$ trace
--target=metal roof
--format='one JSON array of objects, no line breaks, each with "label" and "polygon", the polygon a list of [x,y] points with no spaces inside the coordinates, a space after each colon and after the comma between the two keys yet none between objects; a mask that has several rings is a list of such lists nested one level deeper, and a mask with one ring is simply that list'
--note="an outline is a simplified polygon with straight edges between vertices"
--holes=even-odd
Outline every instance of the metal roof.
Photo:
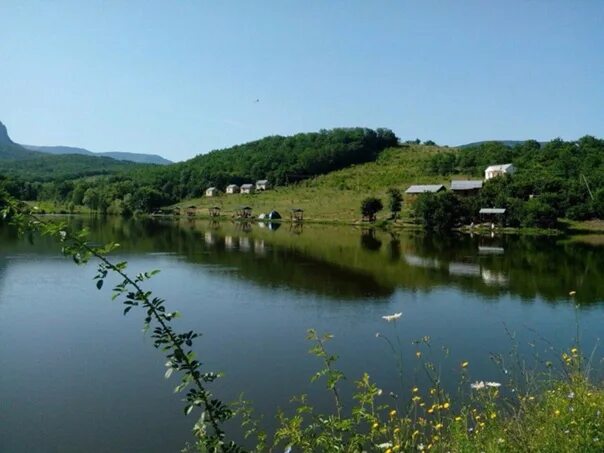
[{"label": "metal roof", "polygon": [[252,188],[255,186],[252,184],[245,184],[241,185],[241,188]]},{"label": "metal roof", "polygon": [[264,179],[266,180],[259,180],[255,183],[258,184],[267,184],[268,182],[268,180]]},{"label": "metal roof", "polygon": [[228,188],[232,188],[239,187],[239,186],[235,184],[231,184],[226,187]]},{"label": "metal roof", "polygon": [[459,190],[461,191],[466,190],[470,190],[481,189],[483,185],[483,180],[458,180],[456,181],[451,181],[451,190]]},{"label": "metal roof", "polygon": [[511,163],[507,163],[509,164],[492,165],[488,167],[487,167],[485,171],[504,171],[513,166]]},{"label": "metal roof", "polygon": [[506,209],[502,208],[481,208],[479,212],[479,214],[504,214],[506,211]]},{"label": "metal roof", "polygon": [[445,189],[444,185],[439,184],[437,185],[413,185],[408,188],[404,193],[411,194],[431,193],[435,193]]}]

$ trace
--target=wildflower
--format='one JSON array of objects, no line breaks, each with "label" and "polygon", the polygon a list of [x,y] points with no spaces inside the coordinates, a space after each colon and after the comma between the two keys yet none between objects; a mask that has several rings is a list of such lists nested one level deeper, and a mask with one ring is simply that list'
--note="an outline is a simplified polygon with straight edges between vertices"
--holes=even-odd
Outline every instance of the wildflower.
[{"label": "wildflower", "polygon": [[502,444],[506,441],[502,438],[498,438],[497,441],[499,444]]},{"label": "wildflower", "polygon": [[528,397],[529,401],[534,401],[535,397],[534,396],[530,396]]},{"label": "wildflower", "polygon": [[449,402],[445,402],[442,406],[442,408],[447,409],[450,407],[450,403]]},{"label": "wildflower", "polygon": [[467,368],[469,364],[469,362],[467,361],[465,361],[461,363],[461,368]]},{"label": "wildflower", "polygon": [[416,397],[415,395],[412,399],[412,401],[416,402],[421,400],[421,397],[416,395]]},{"label": "wildflower", "polygon": [[417,445],[417,449],[420,451],[423,451],[424,449],[425,448],[423,443],[421,443]]},{"label": "wildflower", "polygon": [[382,316],[382,319],[386,320],[388,322],[395,321],[399,319],[402,315],[402,312],[398,312],[400,313],[395,313],[391,315],[388,315]]},{"label": "wildflower", "polygon": [[398,427],[393,430],[394,434],[398,434],[400,432],[400,428]]},{"label": "wildflower", "polygon": [[412,438],[413,438],[419,435],[420,434],[419,430],[415,430],[412,434]]},{"label": "wildflower", "polygon": [[455,421],[460,421],[462,420],[461,416],[456,416],[455,419]]},{"label": "wildflower", "polygon": [[501,383],[495,382],[486,382],[485,384],[487,387],[496,388],[500,387],[501,385]]},{"label": "wildflower", "polygon": [[419,391],[418,387],[414,387],[412,390],[413,393],[417,393]]},{"label": "wildflower", "polygon": [[430,395],[435,395],[436,393],[436,389],[432,388],[429,391]]},{"label": "wildflower", "polygon": [[485,425],[485,423],[484,422],[480,422],[479,425],[482,429]]},{"label": "wildflower", "polygon": [[498,415],[494,412],[490,414],[490,418],[493,419],[495,419],[497,416]]},{"label": "wildflower", "polygon": [[374,422],[372,426],[373,429],[377,429],[379,428],[379,424],[376,422]]},{"label": "wildflower", "polygon": [[560,412],[557,408],[554,412],[554,413],[556,416],[560,415]]},{"label": "wildflower", "polygon": [[570,291],[569,293],[569,297],[570,296],[572,297],[576,295],[576,291],[572,290],[574,291]]},{"label": "wildflower", "polygon": [[572,391],[566,396],[570,399],[573,399],[575,397],[575,393]]},{"label": "wildflower", "polygon": [[434,427],[436,430],[440,430],[444,425],[441,423],[439,423],[434,426]]},{"label": "wildflower", "polygon": [[395,417],[397,413],[396,410],[392,409],[394,410],[391,410],[389,414],[391,418],[392,417]]},{"label": "wildflower", "polygon": [[477,381],[477,382],[470,384],[471,388],[475,390],[479,390],[485,388],[485,383],[482,381]]},{"label": "wildflower", "polygon": [[390,442],[383,442],[385,443],[378,444],[377,447],[381,449],[388,449],[392,447],[392,443]]},{"label": "wildflower", "polygon": [[417,351],[415,354],[417,358],[420,358],[421,356],[421,351]]},{"label": "wildflower", "polygon": [[383,392],[383,390],[381,389],[377,389],[377,396],[381,396]]}]

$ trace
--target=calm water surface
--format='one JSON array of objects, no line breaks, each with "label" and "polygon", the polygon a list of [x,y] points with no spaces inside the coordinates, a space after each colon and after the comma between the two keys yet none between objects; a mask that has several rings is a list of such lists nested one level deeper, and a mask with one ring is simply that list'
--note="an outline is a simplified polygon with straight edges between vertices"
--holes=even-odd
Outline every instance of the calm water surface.
[{"label": "calm water surface", "polygon": [[[555,238],[460,236],[437,238],[415,233],[392,234],[349,227],[237,225],[199,221],[141,221],[74,219],[75,226],[89,225],[92,239],[122,243],[117,259],[127,259],[132,272],[161,268],[161,273],[150,282],[150,288],[183,313],[177,327],[204,332],[197,344],[198,355],[208,368],[227,373],[213,388],[224,400],[235,400],[243,391],[260,412],[271,414],[278,407],[286,408],[292,394],[310,393],[318,405],[328,410],[331,399],[307,380],[320,364],[307,354],[306,330],[310,327],[336,334],[330,348],[340,355],[339,366],[349,377],[345,392],[364,370],[386,391],[402,392],[395,359],[379,332],[402,344],[405,383],[422,383],[412,341],[427,335],[431,337],[432,349],[423,353],[438,363],[444,384],[454,388],[461,360],[469,360],[472,379],[502,380],[501,370],[489,360],[490,353],[508,354],[515,341],[524,356],[556,357],[550,349],[570,346],[579,328],[582,344],[591,349],[601,336],[604,317],[604,247]],[[134,311],[125,318],[118,303],[110,301],[110,290],[96,291],[93,281],[95,266],[79,267],[59,255],[57,245],[45,239],[18,238],[13,230],[2,226],[0,236],[0,452],[178,451],[189,440],[194,418],[183,416],[180,398],[171,392],[177,380],[165,380],[162,356],[141,331],[143,315]],[[398,325],[388,324],[380,317],[396,312],[404,313]],[[574,303],[567,295],[570,290],[578,290]]]}]

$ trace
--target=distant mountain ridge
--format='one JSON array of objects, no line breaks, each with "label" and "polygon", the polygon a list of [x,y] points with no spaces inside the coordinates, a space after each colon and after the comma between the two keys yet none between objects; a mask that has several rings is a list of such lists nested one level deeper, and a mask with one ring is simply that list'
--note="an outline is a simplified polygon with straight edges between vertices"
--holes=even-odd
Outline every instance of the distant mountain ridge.
[{"label": "distant mountain ridge", "polygon": [[70,154],[75,154],[92,156],[97,157],[107,157],[117,160],[128,161],[138,163],[165,165],[174,163],[169,160],[154,154],[133,153],[127,152],[94,152],[83,148],[64,146],[39,146],[18,144],[11,139],[8,133],[6,126],[0,121],[0,158],[5,159],[14,159],[18,160],[35,157],[40,153],[57,155]]},{"label": "distant mountain ridge", "polygon": [[66,154],[76,154],[112,158],[118,160],[123,160],[138,163],[143,163],[163,165],[167,165],[173,163],[173,162],[158,155],[152,154],[134,153],[113,151],[115,152],[94,152],[83,148],[66,146],[38,146],[21,144],[27,150],[57,155]]}]

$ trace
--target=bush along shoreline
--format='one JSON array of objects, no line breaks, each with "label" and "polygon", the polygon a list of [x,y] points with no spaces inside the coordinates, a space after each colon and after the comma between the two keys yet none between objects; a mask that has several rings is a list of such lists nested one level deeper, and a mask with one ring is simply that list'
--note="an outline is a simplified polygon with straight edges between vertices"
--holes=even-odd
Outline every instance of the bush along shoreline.
[{"label": "bush along shoreline", "polygon": [[[401,389],[382,389],[365,373],[355,381],[356,392],[350,397],[343,395],[341,389],[345,376],[338,368],[337,355],[330,352],[329,343],[333,336],[309,330],[310,353],[316,356],[321,366],[310,380],[323,384],[327,396],[332,402],[332,410],[325,413],[318,412],[304,395],[294,397],[294,409],[275,413],[278,424],[274,434],[263,431],[250,403],[243,401],[228,405],[211,394],[210,386],[221,374],[203,369],[195,354],[193,344],[198,335],[194,332],[176,332],[171,324],[180,314],[169,310],[166,301],[143,288],[157,270],[128,276],[126,262],[114,263],[108,256],[119,244],[92,245],[85,232],[72,232],[66,225],[41,218],[28,206],[0,193],[0,207],[3,219],[17,225],[22,232],[35,232],[57,238],[64,254],[80,265],[95,259],[98,270],[94,283],[100,291],[108,274],[118,274],[121,282],[112,289],[113,298],[122,301],[124,315],[137,310],[144,315],[144,326],[154,345],[167,359],[165,377],[179,376],[180,380],[175,390],[182,394],[185,415],[195,413],[198,419],[193,428],[195,443],[185,446],[185,451],[213,452],[270,451],[298,452],[333,451],[347,452],[380,451],[388,453],[420,451],[485,452],[527,451],[544,452],[599,452],[604,450],[604,388],[601,381],[594,379],[597,360],[580,350],[578,343],[544,361],[542,370],[530,372],[523,366],[515,372],[506,368],[502,356],[493,356],[505,378],[500,381],[471,376],[472,364],[462,360],[458,365],[459,384],[456,394],[447,392],[443,385],[437,362],[425,359],[433,348],[429,337],[414,340],[400,337],[405,320],[403,313],[384,314],[383,319],[386,332],[377,334],[391,350],[401,377]],[[411,341],[415,346],[412,368],[420,370],[424,377],[422,385],[406,385],[405,369],[412,366],[403,360],[400,341]],[[247,439],[241,445],[233,441],[224,427],[227,421],[238,422]]]}]

